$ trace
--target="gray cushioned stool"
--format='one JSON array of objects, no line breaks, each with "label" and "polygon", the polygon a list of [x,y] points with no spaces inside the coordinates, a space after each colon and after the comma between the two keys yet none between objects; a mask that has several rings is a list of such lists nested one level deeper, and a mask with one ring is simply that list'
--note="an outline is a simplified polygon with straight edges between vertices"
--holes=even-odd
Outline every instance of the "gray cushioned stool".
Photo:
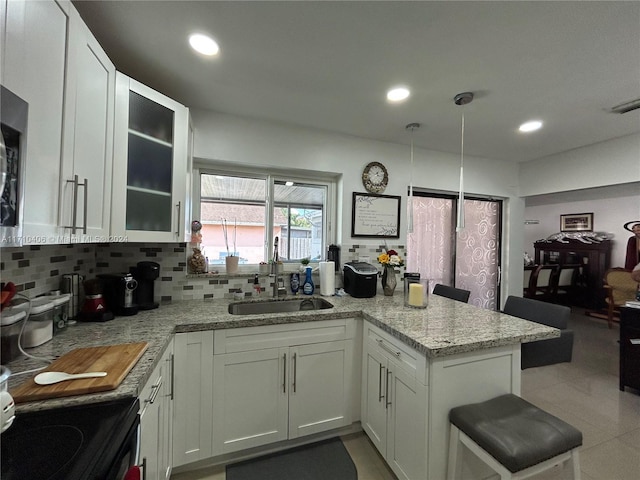
[{"label": "gray cushioned stool", "polygon": [[455,480],[459,478],[462,458],[461,444],[466,446],[483,461],[497,472],[501,479],[520,479],[533,475],[562,463],[567,463],[573,470],[573,479],[580,480],[580,470],[578,449],[582,444],[582,433],[570,425],[513,394],[507,394],[480,403],[465,405],[453,408],[449,415],[451,426],[448,469],[448,480]]}]

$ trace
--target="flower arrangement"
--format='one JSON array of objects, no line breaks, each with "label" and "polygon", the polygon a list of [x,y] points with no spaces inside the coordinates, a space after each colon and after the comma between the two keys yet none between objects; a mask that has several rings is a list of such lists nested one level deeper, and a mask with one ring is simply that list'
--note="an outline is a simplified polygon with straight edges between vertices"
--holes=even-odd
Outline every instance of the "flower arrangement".
[{"label": "flower arrangement", "polygon": [[378,255],[377,259],[379,263],[385,266],[403,266],[404,262],[400,255],[393,249],[390,249]]}]

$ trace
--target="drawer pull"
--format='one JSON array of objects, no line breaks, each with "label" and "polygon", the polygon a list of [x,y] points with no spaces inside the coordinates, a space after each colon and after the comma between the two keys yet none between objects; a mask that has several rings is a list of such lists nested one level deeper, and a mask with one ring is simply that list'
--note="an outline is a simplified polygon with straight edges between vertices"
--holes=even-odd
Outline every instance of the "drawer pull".
[{"label": "drawer pull", "polygon": [[399,351],[395,351],[393,350],[384,343],[383,340],[378,339],[376,340],[381,348],[398,358],[400,358],[401,354],[401,352]]}]

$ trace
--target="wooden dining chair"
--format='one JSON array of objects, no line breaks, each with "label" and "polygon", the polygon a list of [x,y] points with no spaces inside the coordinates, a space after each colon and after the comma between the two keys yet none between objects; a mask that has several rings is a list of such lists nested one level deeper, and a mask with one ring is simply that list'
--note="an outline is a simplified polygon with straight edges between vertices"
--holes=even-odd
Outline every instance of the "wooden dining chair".
[{"label": "wooden dining chair", "polygon": [[558,267],[557,265],[539,265],[533,272],[531,275],[529,287],[527,294],[524,296],[527,298],[532,298],[540,300],[551,300],[553,295],[553,287],[554,275],[556,274]]},{"label": "wooden dining chair", "polygon": [[560,303],[571,304],[576,296],[577,284],[582,265],[578,264],[566,264],[559,267],[553,281],[553,299],[554,303]]},{"label": "wooden dining chair", "polygon": [[609,328],[612,328],[614,314],[619,313],[619,307],[624,305],[626,301],[635,300],[635,296],[638,288],[638,283],[631,278],[631,271],[619,267],[609,269],[605,272],[604,281],[604,287],[607,294],[605,300],[607,304],[607,319]]}]

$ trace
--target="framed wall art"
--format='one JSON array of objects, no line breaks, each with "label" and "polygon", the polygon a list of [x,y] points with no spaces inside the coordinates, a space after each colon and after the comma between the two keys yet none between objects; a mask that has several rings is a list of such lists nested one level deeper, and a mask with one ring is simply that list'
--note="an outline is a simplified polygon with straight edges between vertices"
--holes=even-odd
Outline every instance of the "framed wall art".
[{"label": "framed wall art", "polygon": [[570,214],[560,215],[560,232],[566,232],[593,231],[593,213],[579,213],[577,214]]},{"label": "framed wall art", "polygon": [[353,192],[352,217],[352,222],[351,237],[399,238],[400,210],[402,197],[368,193],[359,193]]}]

